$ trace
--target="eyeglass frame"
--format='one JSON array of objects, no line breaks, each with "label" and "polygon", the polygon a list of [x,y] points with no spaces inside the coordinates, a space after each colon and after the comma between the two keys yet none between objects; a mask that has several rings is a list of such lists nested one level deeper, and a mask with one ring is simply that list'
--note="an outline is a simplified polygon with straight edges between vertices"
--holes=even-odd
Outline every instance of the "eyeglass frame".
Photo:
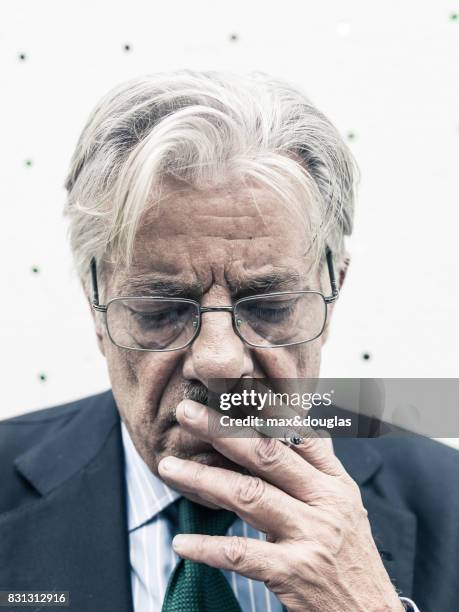
[{"label": "eyeglass frame", "polygon": [[[198,319],[198,324],[191,339],[181,346],[170,349],[150,349],[129,347],[117,344],[113,339],[105,315],[105,323],[109,337],[115,346],[129,350],[134,350],[148,352],[169,352],[183,349],[189,347],[200,333],[202,322],[202,314],[208,312],[230,312],[232,316],[232,326],[237,336],[246,344],[251,347],[268,349],[299,345],[315,340],[324,332],[328,315],[328,305],[336,301],[339,295],[339,291],[336,280],[333,262],[333,255],[331,249],[327,246],[325,252],[332,294],[326,297],[322,292],[314,290],[286,291],[260,294],[244,297],[236,300],[232,306],[203,306],[195,300],[187,298],[181,298],[162,296],[117,296],[110,299],[105,305],[99,304],[99,297],[96,261],[95,257],[91,257],[90,267],[92,287],[92,299],[91,306],[95,311],[107,314],[108,308],[112,302],[128,299],[155,300],[168,300],[183,303],[193,304],[197,307]],[[276,297],[292,294],[318,294],[323,298],[325,305],[325,314],[323,326],[318,334],[310,339],[302,341],[269,346],[259,345],[249,342],[239,331],[235,318],[235,308],[241,303],[259,298]]]}]

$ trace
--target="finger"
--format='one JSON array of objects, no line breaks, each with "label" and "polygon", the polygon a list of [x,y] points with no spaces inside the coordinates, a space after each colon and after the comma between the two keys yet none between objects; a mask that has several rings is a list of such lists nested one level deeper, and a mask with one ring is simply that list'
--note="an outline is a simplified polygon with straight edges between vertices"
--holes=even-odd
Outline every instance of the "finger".
[{"label": "finger", "polygon": [[187,493],[186,497],[191,501],[198,504],[205,506],[211,509],[220,509],[221,507],[203,498],[198,495],[195,495]]},{"label": "finger", "polygon": [[277,440],[263,437],[252,429],[241,429],[240,435],[245,437],[239,437],[225,438],[213,435],[208,426],[208,407],[190,400],[184,400],[178,405],[176,413],[177,420],[188,432],[209,443],[219,452],[235,463],[247,468],[249,472],[258,476],[294,497],[303,501],[307,501],[308,496],[316,494],[325,475],[310,464],[301,456]]},{"label": "finger", "polygon": [[287,566],[278,558],[282,553],[278,545],[256,539],[233,536],[215,536],[191,534],[181,534],[174,537],[172,544],[175,552],[182,557],[188,559],[208,565],[212,567],[235,572],[252,579],[265,582],[280,574],[282,567]]},{"label": "finger", "polygon": [[272,534],[277,537],[292,538],[304,535],[305,524],[308,520],[306,505],[258,477],[242,474],[221,468],[208,466],[194,461],[180,459],[172,456],[162,459],[158,466],[159,475],[171,486],[188,494],[195,495],[217,506],[233,511],[242,519],[260,531]]},{"label": "finger", "polygon": [[345,471],[343,465],[336,456],[334,452],[332,443],[328,432],[321,431],[315,432],[303,437],[301,443],[293,446],[294,451],[321,472],[331,476],[341,476]]}]

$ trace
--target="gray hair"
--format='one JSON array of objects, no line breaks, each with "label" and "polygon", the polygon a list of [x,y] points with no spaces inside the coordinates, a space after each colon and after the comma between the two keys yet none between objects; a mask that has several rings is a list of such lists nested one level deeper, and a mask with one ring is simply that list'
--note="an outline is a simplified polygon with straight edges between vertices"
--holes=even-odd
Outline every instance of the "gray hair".
[{"label": "gray hair", "polygon": [[359,170],[350,150],[334,126],[303,93],[286,83],[259,72],[241,75],[226,72],[182,70],[145,76],[121,84],[105,95],[89,117],[74,151],[65,185],[68,195],[64,211],[69,219],[70,244],[78,274],[86,282],[92,255],[100,262],[110,259],[124,265],[131,264],[136,233],[143,213],[162,199],[165,186],[172,181],[190,189],[206,189],[229,181],[250,182],[268,188],[285,203],[287,210],[303,210],[306,214],[316,260],[320,262],[325,243],[330,246],[338,263],[344,256],[344,236],[352,232],[355,191]]}]

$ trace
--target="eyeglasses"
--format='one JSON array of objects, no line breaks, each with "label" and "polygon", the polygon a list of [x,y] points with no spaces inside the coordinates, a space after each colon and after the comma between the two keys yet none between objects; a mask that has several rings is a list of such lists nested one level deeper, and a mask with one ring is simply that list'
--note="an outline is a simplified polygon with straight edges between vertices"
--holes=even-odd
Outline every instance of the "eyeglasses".
[{"label": "eyeglasses", "polygon": [[99,304],[96,264],[95,258],[91,259],[92,307],[105,315],[105,322],[109,338],[118,347],[132,350],[156,352],[179,350],[191,345],[200,332],[203,314],[211,312],[231,312],[234,332],[248,345],[259,348],[273,348],[291,346],[309,342],[319,337],[325,328],[327,317],[327,305],[335,301],[339,294],[334,273],[332,251],[327,247],[326,258],[332,292],[330,296],[314,290],[276,292],[256,295],[239,299],[231,306],[202,307],[195,299],[142,296],[117,297],[110,299],[106,305]]}]

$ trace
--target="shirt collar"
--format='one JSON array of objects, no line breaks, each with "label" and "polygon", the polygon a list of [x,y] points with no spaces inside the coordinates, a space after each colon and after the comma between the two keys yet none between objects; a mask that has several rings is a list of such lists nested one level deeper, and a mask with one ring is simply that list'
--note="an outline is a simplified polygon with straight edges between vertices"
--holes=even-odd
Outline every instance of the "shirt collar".
[{"label": "shirt collar", "polygon": [[157,515],[181,496],[178,492],[169,487],[157,476],[153,474],[140,455],[134,445],[125,424],[121,421],[122,438],[125,460],[125,473],[127,492],[128,526],[129,533],[140,527]]}]

